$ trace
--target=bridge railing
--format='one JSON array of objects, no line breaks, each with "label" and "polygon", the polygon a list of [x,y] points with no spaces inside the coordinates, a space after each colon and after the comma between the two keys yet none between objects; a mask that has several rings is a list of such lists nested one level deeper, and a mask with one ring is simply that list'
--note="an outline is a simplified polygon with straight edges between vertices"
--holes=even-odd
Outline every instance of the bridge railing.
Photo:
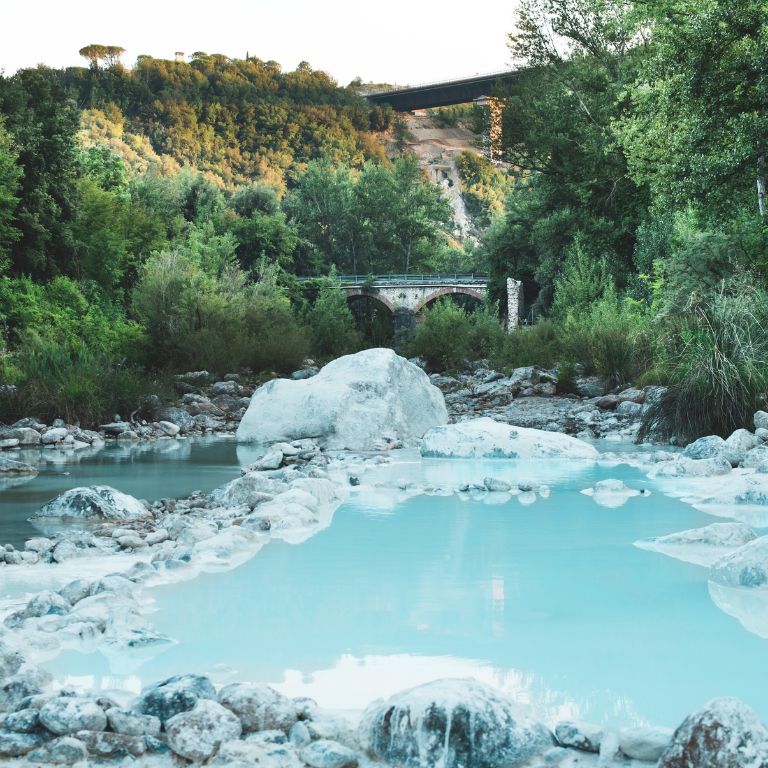
[{"label": "bridge railing", "polygon": [[[421,274],[375,275],[335,275],[331,279],[343,285],[375,285],[398,284],[451,284],[486,283],[488,279],[487,274],[474,273],[470,274],[443,274],[439,275]],[[297,282],[304,282],[324,278],[299,277]]]}]

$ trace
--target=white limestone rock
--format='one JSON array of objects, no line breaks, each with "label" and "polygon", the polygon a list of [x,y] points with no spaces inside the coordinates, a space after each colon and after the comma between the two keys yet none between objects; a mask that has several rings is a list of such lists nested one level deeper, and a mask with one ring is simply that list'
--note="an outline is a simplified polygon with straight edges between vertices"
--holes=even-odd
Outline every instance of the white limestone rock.
[{"label": "white limestone rock", "polygon": [[200,699],[191,710],[176,715],[168,720],[165,725],[169,746],[173,752],[191,761],[200,762],[207,760],[215,754],[222,743],[237,739],[241,736],[242,729],[240,721],[232,712],[215,701],[207,699]]},{"label": "white limestone rock", "polygon": [[621,753],[632,759],[647,762],[655,763],[669,746],[673,736],[673,730],[669,728],[655,727],[636,727],[623,729],[619,733],[619,748]]},{"label": "white limestone rock", "polygon": [[724,523],[716,523],[700,528],[692,529],[634,542],[635,547],[665,554],[680,560],[704,566],[710,566],[725,556],[757,538],[755,533],[751,527],[741,522],[728,522]]},{"label": "white limestone rock", "polygon": [[576,438],[563,434],[522,427],[514,427],[484,417],[449,425],[435,427],[425,434],[421,444],[421,454],[425,457],[456,458],[521,458],[525,459],[554,458],[596,460],[599,454],[594,447]]},{"label": "white limestone rock", "polygon": [[314,437],[331,449],[374,450],[383,447],[387,440],[413,446],[429,429],[447,422],[448,416],[442,393],[431,383],[424,371],[388,349],[371,349],[342,357],[325,366],[316,377],[297,381],[275,378],[256,391],[237,431],[237,439],[242,442],[272,443]]},{"label": "white limestone rock", "polygon": [[676,730],[670,744],[659,759],[658,768],[688,768],[695,766],[710,768],[764,768],[768,763],[768,730],[758,719],[754,712],[740,701],[733,698],[721,698],[709,702],[702,710],[689,716]]},{"label": "white limestone rock", "polygon": [[729,460],[733,466],[737,466],[743,462],[747,454],[747,452],[759,445],[760,441],[754,434],[745,429],[736,429],[725,441],[725,455]]},{"label": "white limestone rock", "polygon": [[556,724],[554,733],[558,743],[566,747],[592,753],[599,753],[604,734],[602,729],[598,726],[588,723],[568,721],[563,721]]},{"label": "white limestone rock", "polygon": [[278,730],[287,734],[298,719],[296,709],[292,701],[265,684],[236,683],[223,687],[219,694],[219,703],[234,713],[240,719],[244,733],[269,730]]},{"label": "white limestone rock", "polygon": [[96,731],[103,731],[107,726],[107,718],[102,708],[92,699],[77,696],[69,697],[60,696],[48,700],[41,709],[39,715],[41,723],[50,731],[58,736],[74,734],[81,730]]},{"label": "white limestone rock", "polygon": [[83,519],[129,520],[139,520],[149,517],[150,513],[141,501],[109,486],[91,486],[70,489],[46,504],[33,516],[37,518]]},{"label": "white limestone rock", "polygon": [[717,561],[710,570],[710,579],[715,582],[724,586],[768,589],[768,535],[753,540]]},{"label": "white limestone rock", "polygon": [[609,508],[617,508],[623,506],[630,498],[642,495],[650,495],[648,491],[644,494],[640,490],[628,487],[624,482],[618,479],[605,479],[596,483],[594,487],[585,489],[580,492],[583,494],[592,497],[595,502],[601,506]]},{"label": "white limestone rock", "polygon": [[356,768],[358,764],[358,756],[354,751],[332,740],[322,739],[311,743],[301,750],[300,757],[311,768]]},{"label": "white limestone rock", "polygon": [[405,768],[484,768],[493,764],[510,768],[525,765],[533,757],[552,747],[554,743],[553,735],[541,724],[516,718],[510,701],[497,691],[474,680],[445,679],[432,682],[397,694],[384,702],[375,702],[366,709],[360,724],[359,733],[361,745],[374,756],[387,763]]}]

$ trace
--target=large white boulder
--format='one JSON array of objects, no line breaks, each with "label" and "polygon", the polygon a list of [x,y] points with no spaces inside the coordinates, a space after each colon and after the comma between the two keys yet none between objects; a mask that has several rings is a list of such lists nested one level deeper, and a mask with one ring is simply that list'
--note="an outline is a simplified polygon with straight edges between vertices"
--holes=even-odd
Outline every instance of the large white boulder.
[{"label": "large white boulder", "polygon": [[421,444],[421,455],[427,457],[456,458],[521,458],[525,459],[558,458],[594,460],[598,458],[598,451],[586,442],[567,435],[535,429],[508,425],[483,417],[455,424],[435,427],[425,434]]},{"label": "large white boulder", "polygon": [[386,701],[372,703],[363,714],[359,730],[361,744],[368,752],[384,762],[404,768],[486,768],[493,766],[512,768],[526,764],[533,757],[551,748],[555,742],[552,734],[541,724],[516,718],[512,703],[497,691],[474,680],[445,679],[435,681],[395,695]]},{"label": "large white boulder", "polygon": [[447,422],[447,412],[442,393],[429,380],[424,371],[389,349],[371,349],[342,357],[325,366],[317,376],[303,380],[274,379],[255,392],[237,431],[238,441],[268,443],[306,438],[320,439],[328,449],[373,450],[384,446],[387,440],[401,441],[404,445],[414,445],[429,429]]}]

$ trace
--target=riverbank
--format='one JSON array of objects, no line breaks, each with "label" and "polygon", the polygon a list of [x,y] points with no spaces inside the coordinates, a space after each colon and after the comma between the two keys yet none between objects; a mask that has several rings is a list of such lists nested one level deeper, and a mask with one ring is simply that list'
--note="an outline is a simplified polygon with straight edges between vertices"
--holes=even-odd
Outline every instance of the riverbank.
[{"label": "riverbank", "polygon": [[[193,670],[179,678],[148,686],[135,698],[58,686],[40,666],[63,650],[97,648],[125,661],[163,652],[174,638],[154,632],[148,613],[151,587],[240,566],[272,541],[302,542],[328,527],[339,504],[357,487],[395,500],[423,496],[482,498],[498,506],[515,497],[524,505],[549,497],[550,489],[540,478],[454,477],[447,482],[409,482],[407,478],[368,483],[365,477],[388,465],[399,440],[397,429],[382,452],[329,451],[318,438],[274,442],[234,480],[210,493],[146,503],[109,489],[85,488],[66,492],[40,511],[39,523],[70,519],[67,530],[29,540],[22,553],[6,550],[3,577],[28,573],[35,592],[7,603],[3,610],[2,661],[0,754],[47,762],[74,763],[84,758],[116,758],[129,755],[170,766],[176,755],[199,762],[213,757],[217,765],[239,765],[256,760],[268,765],[345,768],[374,759],[385,764],[429,765],[434,744],[445,744],[445,723],[460,732],[474,764],[627,765],[629,759],[651,761],[687,748],[681,737],[691,727],[711,750],[713,716],[760,749],[765,740],[758,722],[742,705],[717,703],[699,713],[674,738],[670,730],[648,728],[614,731],[566,722],[539,724],[522,716],[511,700],[484,685],[462,681],[429,685],[399,694],[386,704],[377,703],[350,719],[321,709],[305,699],[289,699],[260,684],[230,684],[219,688]],[[468,421],[457,428],[436,425],[421,445],[428,455],[523,456],[536,460],[617,464],[627,460],[658,476],[708,480],[728,474],[712,457],[676,455],[667,451],[602,457],[589,444],[549,431],[510,429],[496,420]],[[596,503],[612,508],[643,492],[614,481],[589,488]],[[748,484],[757,476],[749,455],[762,447],[742,436],[741,454],[727,453],[743,467],[732,470]],[[733,555],[753,539],[712,537],[705,543]],[[481,406],[488,396],[480,374],[461,400]],[[462,731],[468,718],[476,720],[495,737],[480,744],[475,733]],[[446,766],[464,765],[462,753],[449,744],[439,756]],[[352,393],[381,398],[375,388],[350,387]],[[392,718],[403,723],[398,740],[390,738]],[[416,397],[427,377],[422,374],[406,397]],[[715,454],[732,450],[730,446],[708,445]],[[597,404],[573,399],[574,409]],[[437,721],[426,712],[442,712]]]}]

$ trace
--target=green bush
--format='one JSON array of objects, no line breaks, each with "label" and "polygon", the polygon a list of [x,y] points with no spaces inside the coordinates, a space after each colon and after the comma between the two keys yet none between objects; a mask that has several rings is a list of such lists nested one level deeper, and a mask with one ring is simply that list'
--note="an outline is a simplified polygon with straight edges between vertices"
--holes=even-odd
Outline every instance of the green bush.
[{"label": "green bush", "polygon": [[490,359],[502,348],[505,342],[507,335],[499,319],[497,305],[485,303],[469,315],[470,325],[468,355],[474,359]]},{"label": "green bush", "polygon": [[309,343],[307,331],[297,320],[287,299],[279,294],[257,292],[245,311],[245,320],[252,343],[248,345],[244,363],[255,371],[275,371],[279,373],[289,373],[299,368],[309,351]]},{"label": "green bush", "polygon": [[443,370],[461,368],[471,352],[472,325],[466,311],[456,305],[449,299],[442,299],[424,311],[422,320],[418,325],[409,349],[409,354],[422,357],[426,360],[428,368],[435,370]]},{"label": "green bush", "polygon": [[143,267],[133,295],[133,309],[146,328],[152,341],[152,362],[158,368],[169,368],[174,371],[206,368],[219,374],[248,367],[258,370],[290,371],[295,369],[307,352],[306,333],[293,314],[288,300],[277,287],[274,271],[262,266],[262,281],[249,284],[246,274],[231,258],[216,269],[204,269],[191,253],[183,251],[165,251],[152,256]]},{"label": "green bush", "polygon": [[667,332],[664,362],[668,379],[668,388],[665,394],[648,409],[642,424],[638,439],[675,437],[681,442],[687,442],[706,434],[716,434],[725,437],[739,427],[751,428],[753,412],[764,408],[768,383],[768,297],[764,292],[739,283],[732,291],[722,290],[705,302],[694,302],[686,308],[687,321],[680,327],[676,324]]},{"label": "green bush", "polygon": [[613,286],[604,257],[593,253],[584,245],[583,238],[577,236],[573,243],[566,250],[565,261],[561,272],[554,281],[554,295],[551,314],[554,319],[563,321],[570,315],[579,315],[588,311]]},{"label": "green bush", "polygon": [[141,369],[117,360],[104,352],[90,349],[83,345],[72,347],[30,336],[14,355],[18,392],[16,397],[4,399],[0,411],[0,419],[11,421],[23,416],[33,415],[49,423],[55,418],[61,418],[70,423],[78,423],[89,426],[112,419],[116,412],[124,417],[141,408],[147,395],[157,391],[157,386],[148,380]]},{"label": "green bush", "polygon": [[533,325],[520,327],[511,333],[506,335],[498,351],[491,358],[491,362],[494,367],[508,370],[518,367],[536,365],[549,369],[557,363],[560,353],[560,343],[556,326],[551,320],[541,319]]},{"label": "green bush", "polygon": [[564,358],[578,361],[585,365],[587,372],[598,374],[611,386],[628,383],[652,365],[651,320],[643,310],[624,301],[619,300],[614,291],[610,289],[585,312],[568,314],[559,331]]},{"label": "green bush", "polygon": [[312,354],[322,359],[329,359],[356,351],[361,348],[361,339],[356,329],[353,315],[347,303],[346,296],[338,283],[332,280],[325,280],[321,285],[317,297],[307,313],[307,323],[310,333]]}]

